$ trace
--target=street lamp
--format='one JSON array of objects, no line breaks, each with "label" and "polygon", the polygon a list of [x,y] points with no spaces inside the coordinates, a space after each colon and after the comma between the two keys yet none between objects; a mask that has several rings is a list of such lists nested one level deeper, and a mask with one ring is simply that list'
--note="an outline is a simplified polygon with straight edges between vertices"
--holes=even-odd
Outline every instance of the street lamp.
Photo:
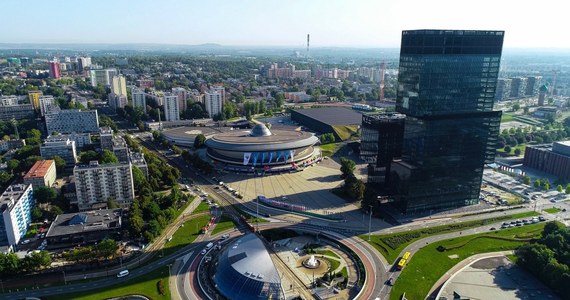
[{"label": "street lamp", "polygon": [[63,269],[62,271],[64,279],[64,284],[66,285],[67,284],[65,272]]},{"label": "street lamp", "polygon": [[171,268],[172,264],[170,264],[166,265],[168,266],[169,274],[169,279],[170,281],[171,273]]},{"label": "street lamp", "polygon": [[369,226],[368,241],[372,240],[371,239],[371,223],[372,209],[372,205],[369,205],[370,210],[369,221]]},{"label": "street lamp", "polygon": [[259,220],[259,197],[257,197],[256,200],[256,222],[257,232],[259,232],[259,224],[258,226]]}]

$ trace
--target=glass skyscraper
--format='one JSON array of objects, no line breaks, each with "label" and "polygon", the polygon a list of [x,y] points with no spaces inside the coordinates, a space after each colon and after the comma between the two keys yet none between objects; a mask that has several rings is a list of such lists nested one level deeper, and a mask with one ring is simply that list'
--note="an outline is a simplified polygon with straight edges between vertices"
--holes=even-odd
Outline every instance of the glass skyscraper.
[{"label": "glass skyscraper", "polygon": [[406,115],[402,154],[401,159],[392,162],[390,178],[395,193],[394,197],[404,212],[413,212],[454,208],[478,203],[484,164],[493,162],[500,123],[501,112],[492,110],[497,82],[504,32],[500,31],[438,30],[403,31],[402,36],[396,107],[396,111]]}]

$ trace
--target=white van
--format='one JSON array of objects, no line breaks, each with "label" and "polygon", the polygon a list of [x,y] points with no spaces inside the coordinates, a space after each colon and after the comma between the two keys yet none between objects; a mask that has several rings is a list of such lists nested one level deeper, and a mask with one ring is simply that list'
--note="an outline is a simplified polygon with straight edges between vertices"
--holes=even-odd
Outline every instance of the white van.
[{"label": "white van", "polygon": [[208,250],[212,248],[214,244],[211,242],[206,245],[206,250]]},{"label": "white van", "polygon": [[129,275],[129,271],[128,270],[124,270],[122,271],[117,274],[117,278],[121,278],[126,276]]}]

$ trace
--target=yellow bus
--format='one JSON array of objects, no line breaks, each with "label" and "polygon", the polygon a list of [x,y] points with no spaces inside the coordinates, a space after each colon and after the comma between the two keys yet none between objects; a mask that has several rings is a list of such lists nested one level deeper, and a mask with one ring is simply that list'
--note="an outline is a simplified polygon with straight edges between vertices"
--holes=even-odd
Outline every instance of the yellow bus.
[{"label": "yellow bus", "polygon": [[398,263],[397,267],[399,270],[403,269],[408,262],[410,258],[411,254],[410,252],[405,252],[404,254]]}]

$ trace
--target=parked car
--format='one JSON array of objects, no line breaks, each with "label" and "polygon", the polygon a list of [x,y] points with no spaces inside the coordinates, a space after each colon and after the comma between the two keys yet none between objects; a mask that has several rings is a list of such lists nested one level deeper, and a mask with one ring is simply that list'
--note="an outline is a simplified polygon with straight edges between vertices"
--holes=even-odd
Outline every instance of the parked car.
[{"label": "parked car", "polygon": [[117,278],[121,278],[126,276],[129,275],[129,271],[128,270],[124,270],[122,271],[117,274]]}]

